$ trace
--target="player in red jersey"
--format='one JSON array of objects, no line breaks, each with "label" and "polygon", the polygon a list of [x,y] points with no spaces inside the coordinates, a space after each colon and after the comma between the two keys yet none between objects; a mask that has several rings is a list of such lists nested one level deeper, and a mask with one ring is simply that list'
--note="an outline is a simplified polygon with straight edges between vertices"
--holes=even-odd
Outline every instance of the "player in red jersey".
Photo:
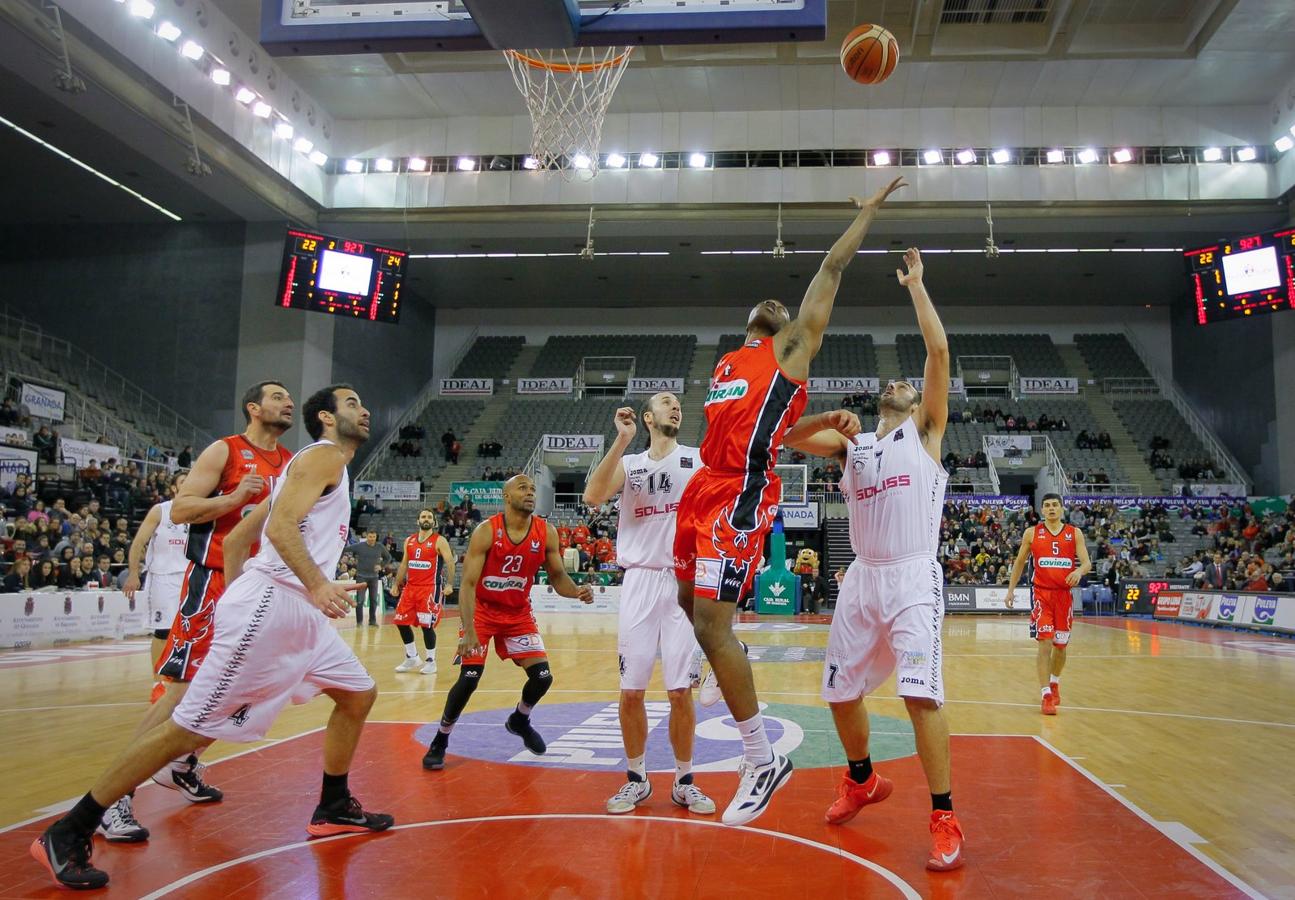
[{"label": "player in red jersey", "polygon": [[424,769],[442,769],[449,736],[481,679],[491,641],[498,656],[524,668],[527,679],[519,703],[504,725],[508,731],[521,737],[526,748],[535,754],[544,754],[547,745],[529,722],[532,709],[552,686],[550,667],[529,600],[530,590],[540,566],[546,569],[550,583],[559,595],[592,604],[593,592],[589,585],[576,586],[564,568],[555,527],[534,513],[536,488],[533,479],[520,474],[506,482],[503,492],[505,510],[478,525],[469,542],[459,594],[461,624],[458,647],[459,678],[448,693],[439,729],[422,761]]},{"label": "player in red jersey", "polygon": [[1034,591],[1030,625],[1032,638],[1038,641],[1037,672],[1042,695],[1041,713],[1054,716],[1060,701],[1059,678],[1064,667],[1071,632],[1073,603],[1071,591],[1092,568],[1083,533],[1079,528],[1063,522],[1064,509],[1061,496],[1054,493],[1044,495],[1041,507],[1043,522],[1025,531],[1008,583],[1006,605],[1010,610],[1014,605],[1014,591],[1023,573],[1027,559],[1032,558]]},{"label": "player in red jersey", "polygon": [[906,184],[899,177],[868,199],[850,198],[859,211],[854,221],[832,247],[807,290],[795,321],[777,300],[761,301],[749,314],[745,346],[724,356],[716,367],[704,406],[708,428],[699,452],[705,467],[691,479],[681,499],[673,552],[680,604],[691,621],[745,745],[738,791],[722,817],[725,824],[746,824],[764,811],[774,791],[791,775],[791,761],[772,752],[761,717],[749,662],[731,627],[736,603],[751,590],[781,498],[781,483],[774,470],[782,440],[804,411],[809,367],[821,344],[845,267],[853,260],[876,213],[889,195]]},{"label": "player in red jersey", "polygon": [[[418,531],[407,538],[404,545],[403,557],[394,580],[393,590],[400,597],[393,621],[404,644],[405,658],[395,671],[400,672],[419,671],[423,674],[435,674],[437,670],[434,652],[436,645],[435,628],[441,618],[443,599],[452,592],[455,569],[455,557],[444,537],[437,533],[434,511],[425,506],[418,515]],[[412,628],[416,625],[421,627],[426,651],[426,663],[420,666]]]},{"label": "player in red jersey", "polygon": [[[171,627],[157,672],[166,682],[165,692],[158,698],[136,730],[135,738],[170,718],[211,646],[216,601],[224,591],[223,540],[244,516],[269,496],[273,481],[291,458],[291,451],[279,444],[279,438],[292,426],[294,405],[288,390],[276,380],[255,384],[243,394],[242,409],[247,425],[245,432],[216,440],[201,453],[172,504],[172,521],[189,525],[188,566],[182,583],[180,608]],[[220,790],[204,783],[196,754],[190,754],[154,775],[156,783],[180,791],[191,803],[217,802],[224,796]]]}]

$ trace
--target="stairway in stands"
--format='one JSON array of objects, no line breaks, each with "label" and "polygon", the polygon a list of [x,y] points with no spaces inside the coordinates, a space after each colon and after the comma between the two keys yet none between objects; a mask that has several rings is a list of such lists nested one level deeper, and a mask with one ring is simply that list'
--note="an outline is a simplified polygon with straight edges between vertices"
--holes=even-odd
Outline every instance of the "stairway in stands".
[{"label": "stairway in stands", "polygon": [[1057,344],[1057,348],[1067,368],[1079,381],[1081,388],[1081,396],[1092,413],[1099,430],[1109,433],[1121,467],[1129,478],[1139,485],[1141,494],[1156,495],[1161,493],[1159,481],[1138,449],[1135,442],[1120,418],[1102,392],[1099,384],[1088,384],[1096,379],[1076,346]]},{"label": "stairway in stands", "polygon": [[901,378],[904,373],[901,372],[897,349],[894,343],[884,344],[876,342],[875,347],[878,366],[878,375],[881,388],[885,386],[888,381]]},{"label": "stairway in stands", "polygon": [[685,379],[685,391],[681,399],[682,422],[678,441],[687,446],[699,446],[704,422],[704,405],[709,383],[716,361],[717,345],[699,345],[695,348],[694,357]]},{"label": "stairway in stands", "polygon": [[850,545],[848,519],[844,517],[826,519],[825,550],[825,558],[822,562],[821,570],[828,580],[828,597],[834,605],[839,587],[834,576],[837,571],[847,569],[856,557]]}]

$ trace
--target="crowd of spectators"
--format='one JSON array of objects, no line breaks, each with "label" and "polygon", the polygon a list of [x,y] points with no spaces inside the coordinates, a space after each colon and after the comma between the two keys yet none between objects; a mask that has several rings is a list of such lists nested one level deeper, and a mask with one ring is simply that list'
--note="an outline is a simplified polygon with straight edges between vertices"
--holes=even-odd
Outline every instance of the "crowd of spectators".
[{"label": "crowd of spectators", "polygon": [[422,457],[422,441],[426,435],[425,429],[420,425],[410,423],[401,427],[398,432],[398,440],[390,445],[391,452],[398,456],[405,457]]},{"label": "crowd of spectators", "polygon": [[1076,449],[1091,450],[1113,450],[1113,443],[1110,434],[1106,432],[1099,432],[1091,435],[1087,430],[1082,430],[1076,436],[1075,443]]},{"label": "crowd of spectators", "polygon": [[965,409],[950,408],[948,422],[953,423],[981,424],[992,425],[1001,432],[1009,433],[1018,432],[1036,432],[1069,431],[1071,426],[1063,416],[1051,417],[1046,413],[1041,413],[1037,419],[1030,419],[989,406],[977,407],[973,405]]},{"label": "crowd of spectators", "polygon": [[1212,518],[1201,517],[1192,531],[1210,537],[1210,546],[1193,555],[1182,557],[1175,574],[1190,576],[1202,589],[1290,592],[1295,589],[1286,574],[1295,571],[1295,509],[1257,514],[1247,503],[1221,507]]},{"label": "crowd of spectators", "polygon": [[519,470],[513,467],[500,467],[490,466],[482,470],[482,481],[505,482],[519,474]]},{"label": "crowd of spectators", "polygon": [[478,446],[477,450],[479,458],[499,458],[503,449],[503,445],[496,440],[492,439],[481,442]]}]

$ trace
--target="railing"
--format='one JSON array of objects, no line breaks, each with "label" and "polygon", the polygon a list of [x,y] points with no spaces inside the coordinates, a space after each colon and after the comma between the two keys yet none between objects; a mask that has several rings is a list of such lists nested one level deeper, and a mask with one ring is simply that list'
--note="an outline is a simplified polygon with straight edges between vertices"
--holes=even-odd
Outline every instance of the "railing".
[{"label": "railing", "polygon": [[1099,484],[1088,482],[1070,482],[1068,494],[1106,494],[1126,496],[1131,495],[1140,495],[1142,491],[1141,483],[1129,483]]},{"label": "railing", "polygon": [[1158,382],[1153,378],[1129,377],[1102,378],[1102,390],[1103,394],[1124,395],[1155,395],[1161,392]]},{"label": "railing", "polygon": [[1057,484],[1061,486],[1061,492],[1063,496],[1071,493],[1071,486],[1070,479],[1050,438],[1046,434],[1043,438],[1045,443],[1046,460],[1046,468]]},{"label": "railing", "polygon": [[[371,480],[379,466],[391,456],[390,446],[397,441],[400,428],[414,421],[437,394],[439,386],[437,378],[433,375],[406,408],[404,412],[384,435],[374,451],[367,458],[355,480]],[[479,329],[474,328],[447,371],[452,373],[469,351],[475,342]]]},{"label": "railing", "polygon": [[169,437],[199,449],[212,441],[212,436],[127,378],[63,339],[47,334],[37,325],[3,307],[0,311],[0,328],[5,336],[17,341],[19,350],[51,368],[63,379],[75,383],[80,392],[91,390],[86,386],[101,387],[107,397],[148,419],[138,427],[140,431],[169,430],[168,435],[154,434],[159,441]]},{"label": "railing", "polygon": [[[1006,389],[1013,399],[1018,399],[1019,379],[1013,357],[1006,355],[961,355],[956,358],[956,370],[953,374],[963,379],[964,397],[969,399],[974,396],[989,396],[979,393],[978,388]],[[1008,374],[1006,384],[992,380],[983,382],[978,378],[981,371],[987,372],[1004,371]],[[969,378],[967,373],[975,373],[975,378]]]},{"label": "railing", "polygon": [[1134,350],[1160,387],[1161,394],[1172,403],[1207,449],[1217,461],[1223,464],[1227,481],[1242,484],[1247,494],[1252,490],[1253,483],[1235,457],[1214,435],[1212,430],[1181,393],[1171,378],[1166,377],[1152,362],[1135,335],[1126,327],[1125,335]]},{"label": "railing", "polygon": [[998,474],[994,456],[990,451],[988,435],[982,436],[982,451],[985,456],[990,479],[990,484],[992,488],[992,493],[997,494],[1001,493],[1001,482]]},{"label": "railing", "polygon": [[[599,392],[598,396],[609,396],[619,392],[623,393],[634,373],[636,365],[636,357],[615,356],[591,356],[582,358],[574,379],[575,399],[583,399],[586,395],[586,391],[605,386],[607,390]],[[592,371],[607,373],[624,373],[623,384],[619,377],[590,384],[587,375]]]},{"label": "railing", "polygon": [[[62,384],[41,376],[32,376],[19,371],[5,371],[4,376],[6,385],[13,381],[46,385],[56,388],[64,393],[64,420],[53,427],[58,434],[71,438],[109,444],[117,447],[124,454],[147,454],[151,445],[136,431],[122,424],[119,418],[84,396]],[[99,441],[100,436],[108,441]]]}]

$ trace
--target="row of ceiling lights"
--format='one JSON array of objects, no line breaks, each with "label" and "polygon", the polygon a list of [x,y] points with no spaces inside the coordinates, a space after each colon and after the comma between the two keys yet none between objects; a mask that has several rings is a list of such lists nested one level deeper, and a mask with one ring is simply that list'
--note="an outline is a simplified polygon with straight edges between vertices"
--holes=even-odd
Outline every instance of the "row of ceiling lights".
[{"label": "row of ceiling lights", "polygon": [[[328,156],[314,147],[313,142],[303,136],[297,136],[294,142],[295,129],[286,116],[278,112],[256,91],[244,84],[234,87],[232,74],[226,64],[197,41],[192,39],[180,40],[183,36],[182,30],[168,19],[157,22],[153,30],[160,39],[178,46],[181,55],[195,63],[204,63],[207,67],[207,75],[215,85],[232,89],[235,101],[249,109],[255,117],[267,120],[273,119],[273,133],[279,138],[293,142],[293,149],[321,168],[328,162]],[[156,9],[152,0],[116,0],[126,6],[131,16],[150,22],[155,17]]]}]

